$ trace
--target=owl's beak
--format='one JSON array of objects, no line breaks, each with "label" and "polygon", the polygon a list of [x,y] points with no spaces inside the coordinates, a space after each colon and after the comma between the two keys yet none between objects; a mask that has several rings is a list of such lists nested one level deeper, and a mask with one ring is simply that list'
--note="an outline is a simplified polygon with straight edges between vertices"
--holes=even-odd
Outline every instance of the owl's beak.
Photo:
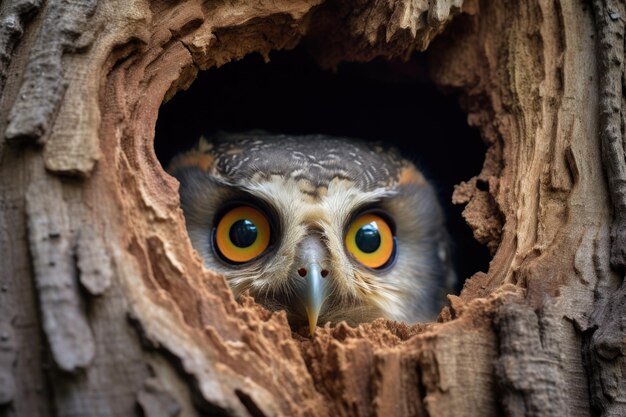
[{"label": "owl's beak", "polygon": [[322,241],[321,236],[317,233],[311,233],[303,238],[298,247],[297,256],[293,271],[298,294],[306,313],[308,319],[310,334],[313,335],[327,295],[329,271],[324,268],[328,258],[328,253],[326,248]]},{"label": "owl's beak", "polygon": [[313,335],[318,321],[319,315],[326,297],[326,293],[327,285],[326,280],[321,274],[321,266],[317,263],[309,263],[307,267],[305,278],[306,282],[302,289],[304,293],[302,295],[304,305],[308,319],[309,325],[310,335]]}]

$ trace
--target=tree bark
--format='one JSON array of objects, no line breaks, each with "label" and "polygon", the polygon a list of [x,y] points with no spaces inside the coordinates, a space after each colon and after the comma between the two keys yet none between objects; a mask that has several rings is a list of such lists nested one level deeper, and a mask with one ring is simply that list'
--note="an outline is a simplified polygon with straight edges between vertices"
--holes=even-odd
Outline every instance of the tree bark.
[{"label": "tree bark", "polygon": [[[626,172],[624,39],[626,6],[617,0],[569,1],[409,0],[288,0],[231,2],[111,0],[3,0],[0,13],[0,416],[173,416],[178,415],[297,416],[555,416],[626,416]],[[291,332],[284,313],[268,313],[248,298],[236,303],[222,277],[203,268],[186,235],[175,180],[163,171],[153,151],[154,128],[160,105],[193,82],[197,72],[258,52],[292,48],[303,41],[324,68],[346,61],[368,61],[376,57],[409,59],[414,51],[427,50],[432,80],[443,89],[459,93],[470,124],[479,128],[488,148],[482,173],[458,186],[452,199],[465,207],[464,216],[476,235],[494,254],[488,273],[476,273],[434,323],[408,325],[380,320],[353,329],[344,324],[318,329],[312,339]]]}]

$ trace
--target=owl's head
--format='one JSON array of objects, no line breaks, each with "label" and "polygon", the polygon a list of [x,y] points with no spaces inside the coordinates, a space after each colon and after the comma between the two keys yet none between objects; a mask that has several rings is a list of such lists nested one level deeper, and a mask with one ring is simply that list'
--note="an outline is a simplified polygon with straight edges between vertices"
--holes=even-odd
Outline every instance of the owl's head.
[{"label": "owl's head", "polygon": [[167,170],[180,181],[180,199],[191,241],[209,269],[222,273],[237,296],[247,291],[260,303],[271,310],[285,309],[292,324],[309,324],[312,333],[317,322],[346,320],[353,324],[381,317],[410,322],[431,320],[440,308],[446,292],[454,282],[454,274],[450,266],[448,242],[443,215],[432,187],[414,165],[399,156],[395,150],[347,139],[317,135],[295,137],[248,133],[239,135],[221,134],[209,140],[201,139],[195,148],[174,158]]}]

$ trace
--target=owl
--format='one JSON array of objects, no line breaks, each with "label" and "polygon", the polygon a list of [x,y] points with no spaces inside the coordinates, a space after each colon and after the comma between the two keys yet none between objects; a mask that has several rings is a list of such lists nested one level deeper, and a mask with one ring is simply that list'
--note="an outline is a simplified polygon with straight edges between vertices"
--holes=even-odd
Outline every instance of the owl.
[{"label": "owl", "polygon": [[209,140],[202,138],[193,149],[175,156],[167,169],[180,183],[180,201],[191,243],[209,269],[222,273],[236,296],[247,292],[268,310],[284,310],[293,326],[308,326],[312,335],[317,324],[344,320],[353,325],[381,317],[398,321],[412,322],[433,320],[456,278],[449,257],[449,242],[443,213],[433,188],[417,168],[394,149],[383,145],[321,135],[292,136],[261,133],[226,134],[221,132]]}]

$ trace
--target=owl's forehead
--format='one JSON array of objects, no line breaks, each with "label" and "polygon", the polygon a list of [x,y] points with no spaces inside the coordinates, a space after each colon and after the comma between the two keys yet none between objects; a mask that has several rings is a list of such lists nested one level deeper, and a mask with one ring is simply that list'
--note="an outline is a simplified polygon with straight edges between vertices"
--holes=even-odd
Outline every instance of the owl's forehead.
[{"label": "owl's forehead", "polygon": [[255,182],[274,181],[279,177],[286,181],[295,181],[301,184],[307,184],[312,189],[327,188],[330,183],[337,180],[350,182],[364,191],[391,186],[399,182],[408,164],[396,151],[376,144],[369,144],[346,139],[314,135],[294,137],[286,136],[253,135],[239,136],[230,135],[214,139],[209,144],[209,151],[214,158],[213,173],[233,183],[249,182],[252,178]]}]

